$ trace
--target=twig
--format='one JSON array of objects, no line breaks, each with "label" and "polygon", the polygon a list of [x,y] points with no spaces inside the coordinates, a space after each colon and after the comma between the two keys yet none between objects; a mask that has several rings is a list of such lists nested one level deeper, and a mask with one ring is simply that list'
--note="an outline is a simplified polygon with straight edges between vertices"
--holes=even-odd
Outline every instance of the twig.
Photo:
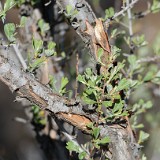
[{"label": "twig", "polygon": [[160,60],[160,56],[158,55],[159,56],[149,57],[148,57],[137,60],[137,63],[141,63],[150,62],[154,62]]},{"label": "twig", "polygon": [[107,24],[112,20],[113,20],[122,15],[124,15],[125,12],[129,9],[133,7],[135,3],[136,3],[140,0],[133,0],[133,1],[119,12],[114,14],[114,16],[110,19],[106,20],[105,24],[106,22]]},{"label": "twig", "polygon": [[18,48],[17,44],[13,44],[13,47],[18,58],[24,70],[28,69],[27,68],[27,66]]},{"label": "twig", "polygon": [[[132,20],[131,8],[129,7],[127,10],[128,17],[128,21],[129,31],[130,38],[132,38],[133,34]],[[126,0],[127,7],[128,6],[130,6],[130,0]]]},{"label": "twig", "polygon": [[79,56],[77,52],[76,57],[76,63],[77,61],[76,68],[76,79],[75,92],[75,100],[77,98],[77,94],[78,86],[77,78],[79,73]]}]

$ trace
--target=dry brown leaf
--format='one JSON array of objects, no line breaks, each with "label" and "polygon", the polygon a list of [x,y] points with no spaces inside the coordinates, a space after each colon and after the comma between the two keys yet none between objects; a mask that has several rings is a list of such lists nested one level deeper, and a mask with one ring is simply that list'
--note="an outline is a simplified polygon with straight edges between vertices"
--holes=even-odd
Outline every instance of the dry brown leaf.
[{"label": "dry brown leaf", "polygon": [[96,25],[94,29],[95,33],[96,42],[105,50],[110,53],[111,52],[109,43],[108,39],[108,35],[107,34],[104,30],[104,28],[101,20],[100,19],[96,19]]},{"label": "dry brown leaf", "polygon": [[[92,53],[96,60],[98,61],[98,54],[97,56],[98,50],[99,48],[103,48],[104,52],[103,51],[103,56],[101,58],[102,62],[107,65],[108,58],[108,54],[111,52],[107,33],[105,33],[103,25],[101,19],[96,19],[96,24],[94,28],[86,19],[86,31],[83,32],[86,33],[90,36],[91,40],[90,44],[91,46],[92,51],[93,51]],[[102,70],[104,70],[106,69],[103,67],[101,67],[105,69]]]}]

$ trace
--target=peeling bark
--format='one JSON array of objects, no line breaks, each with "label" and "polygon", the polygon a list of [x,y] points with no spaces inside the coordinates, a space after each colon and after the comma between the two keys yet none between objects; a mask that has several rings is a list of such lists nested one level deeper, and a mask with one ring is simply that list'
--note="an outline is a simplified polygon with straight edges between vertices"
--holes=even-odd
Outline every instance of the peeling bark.
[{"label": "peeling bark", "polygon": [[[34,76],[26,73],[15,65],[11,60],[7,59],[2,56],[0,56],[0,80],[6,84],[9,87],[11,91],[16,93],[20,98],[24,98],[28,99],[31,103],[38,105],[41,109],[47,110],[56,116],[66,121],[80,129],[84,131],[86,130],[87,131],[86,127],[87,123],[91,122],[89,118],[93,118],[91,116],[86,114],[82,109],[82,105],[79,103],[69,100],[66,98],[58,95],[54,93],[48,88],[36,80],[35,80]],[[74,120],[77,115],[77,121]]]}]

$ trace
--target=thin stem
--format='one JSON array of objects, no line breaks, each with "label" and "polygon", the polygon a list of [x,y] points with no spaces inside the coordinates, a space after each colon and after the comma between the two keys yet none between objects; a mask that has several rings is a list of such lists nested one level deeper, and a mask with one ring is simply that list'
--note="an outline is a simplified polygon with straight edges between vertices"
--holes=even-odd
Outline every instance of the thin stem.
[{"label": "thin stem", "polygon": [[77,79],[79,72],[79,56],[77,52],[76,57],[76,62],[77,60],[76,69],[76,79],[75,92],[75,100],[77,97],[78,83]]},{"label": "thin stem", "polygon": [[[132,38],[133,34],[132,20],[131,8],[129,7],[127,11],[128,16],[128,20],[129,32],[130,38]],[[127,7],[128,6],[130,5],[130,0],[126,0]]]},{"label": "thin stem", "polygon": [[155,56],[153,57],[148,57],[137,60],[137,63],[139,63],[152,62],[159,61],[160,60],[160,56]]},{"label": "thin stem", "polygon": [[13,47],[18,58],[24,70],[28,69],[27,68],[27,66],[24,59],[23,58],[18,48],[17,44],[13,44]]},{"label": "thin stem", "polygon": [[120,11],[121,12],[115,13],[115,15],[110,19],[106,20],[105,24],[106,23],[108,23],[112,20],[113,20],[122,15],[124,15],[125,12],[129,10],[127,9],[131,9],[134,5],[134,4],[138,2],[140,0],[133,0],[132,2]]}]

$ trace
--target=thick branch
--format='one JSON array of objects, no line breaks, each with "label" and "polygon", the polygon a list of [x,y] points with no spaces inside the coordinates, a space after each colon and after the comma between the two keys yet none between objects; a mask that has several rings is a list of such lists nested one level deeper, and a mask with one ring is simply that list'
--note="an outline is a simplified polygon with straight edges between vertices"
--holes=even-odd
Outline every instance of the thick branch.
[{"label": "thick branch", "polygon": [[10,89],[11,91],[16,93],[20,98],[25,98],[27,99],[31,102],[37,105],[42,109],[48,110],[48,111],[52,113],[56,116],[68,122],[82,130],[86,130],[86,124],[90,122],[90,120],[85,116],[87,115],[82,109],[82,105],[79,103],[72,101],[53,93],[50,89],[43,85],[39,82],[35,80],[34,76],[28,74],[24,72],[20,69],[10,60],[6,59],[2,56],[0,56],[0,80],[6,84]]},{"label": "thick branch", "polygon": [[93,24],[95,21],[96,17],[89,4],[84,0],[56,0],[58,6],[61,10],[62,11],[66,14],[68,13],[66,11],[67,5],[72,6],[72,10],[78,10],[78,13],[69,17],[67,17],[70,22],[72,27],[76,30],[77,34],[81,37],[84,43],[88,43],[90,36],[84,35],[84,30],[86,30],[86,20],[91,24]]}]

